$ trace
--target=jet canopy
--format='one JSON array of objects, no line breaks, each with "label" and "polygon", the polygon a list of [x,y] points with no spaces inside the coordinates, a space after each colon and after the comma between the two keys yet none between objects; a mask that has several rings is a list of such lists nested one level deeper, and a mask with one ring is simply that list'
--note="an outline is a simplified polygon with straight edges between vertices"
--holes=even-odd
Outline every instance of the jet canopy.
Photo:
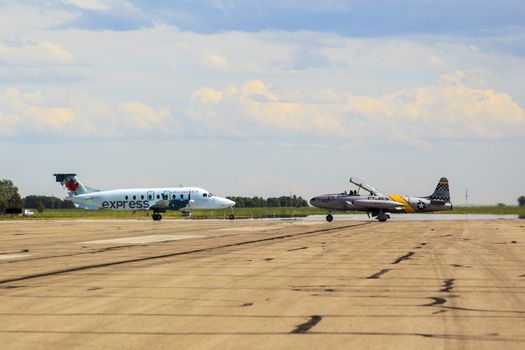
[{"label": "jet canopy", "polygon": [[368,192],[369,192],[370,195],[377,196],[381,196],[381,193],[380,193],[374,188],[358,178],[353,177],[348,181],[353,184],[362,189]]}]

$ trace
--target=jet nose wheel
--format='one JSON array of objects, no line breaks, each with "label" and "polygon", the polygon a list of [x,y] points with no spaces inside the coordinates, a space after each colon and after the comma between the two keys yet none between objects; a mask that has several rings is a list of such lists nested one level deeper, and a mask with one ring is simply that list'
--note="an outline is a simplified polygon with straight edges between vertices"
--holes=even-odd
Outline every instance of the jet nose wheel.
[{"label": "jet nose wheel", "polygon": [[332,222],[333,220],[333,216],[330,214],[329,213],[326,217],[326,219],[328,222]]},{"label": "jet nose wheel", "polygon": [[233,219],[235,218],[233,214],[231,214],[227,217],[231,220],[235,220]]}]

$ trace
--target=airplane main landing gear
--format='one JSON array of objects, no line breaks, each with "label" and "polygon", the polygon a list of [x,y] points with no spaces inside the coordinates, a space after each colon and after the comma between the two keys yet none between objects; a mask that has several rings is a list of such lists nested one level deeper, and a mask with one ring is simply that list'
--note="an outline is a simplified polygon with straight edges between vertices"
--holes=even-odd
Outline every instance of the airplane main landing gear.
[{"label": "airplane main landing gear", "polygon": [[389,218],[390,220],[390,216],[388,214],[384,213],[381,213],[377,215],[377,220],[380,222],[386,222]]},{"label": "airplane main landing gear", "polygon": [[333,220],[333,216],[330,214],[329,213],[326,217],[326,219],[328,222],[332,222]]},{"label": "airplane main landing gear", "polygon": [[158,213],[153,213],[152,217],[154,221],[160,221],[162,219],[162,215]]}]

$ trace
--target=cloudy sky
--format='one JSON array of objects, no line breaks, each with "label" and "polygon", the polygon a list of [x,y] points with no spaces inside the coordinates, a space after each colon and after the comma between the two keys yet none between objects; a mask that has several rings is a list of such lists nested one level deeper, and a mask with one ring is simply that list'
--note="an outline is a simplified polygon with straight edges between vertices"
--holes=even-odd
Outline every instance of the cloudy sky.
[{"label": "cloudy sky", "polygon": [[24,194],[63,195],[51,173],[76,171],[87,185],[103,188],[186,185],[198,185],[220,195],[278,195],[294,193],[307,197],[348,188],[348,177],[362,177],[384,193],[428,195],[441,175],[450,178],[453,201],[462,205],[468,188],[470,203],[514,203],[525,190],[525,3],[517,0],[484,1],[366,0],[188,0],[170,1],[94,0],[0,1],[0,145],[2,152],[0,178],[11,178]]}]

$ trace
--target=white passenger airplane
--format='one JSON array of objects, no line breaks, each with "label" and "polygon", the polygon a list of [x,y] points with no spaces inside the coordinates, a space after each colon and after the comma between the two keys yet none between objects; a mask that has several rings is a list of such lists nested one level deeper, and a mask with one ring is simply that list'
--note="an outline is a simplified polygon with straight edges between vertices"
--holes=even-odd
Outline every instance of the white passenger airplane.
[{"label": "white passenger airplane", "polygon": [[192,209],[219,209],[230,208],[230,212],[229,219],[233,220],[234,216],[232,212],[232,208],[236,203],[231,200],[213,195],[208,191],[201,188],[195,187],[155,188],[141,188],[106,190],[100,190],[85,186],[77,180],[77,175],[72,173],[66,174],[54,174],[56,181],[60,183],[68,195],[67,200],[71,200],[77,208],[96,210],[102,209],[119,210],[139,210],[144,211],[153,210],[152,219],[159,222],[162,218],[161,213],[170,210],[182,210],[184,216],[189,216]]}]

